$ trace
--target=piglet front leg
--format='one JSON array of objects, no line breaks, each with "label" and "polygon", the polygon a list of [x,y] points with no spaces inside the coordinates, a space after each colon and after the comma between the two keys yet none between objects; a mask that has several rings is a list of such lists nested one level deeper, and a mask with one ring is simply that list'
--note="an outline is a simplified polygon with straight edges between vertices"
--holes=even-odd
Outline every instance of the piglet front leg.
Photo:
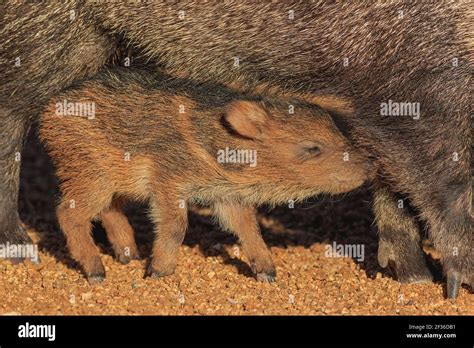
[{"label": "piglet front leg", "polygon": [[214,204],[214,213],[218,219],[222,228],[235,234],[240,240],[244,253],[249,260],[252,269],[258,280],[266,282],[274,282],[276,275],[276,271],[271,256],[270,252],[262,238],[256,216],[256,211],[254,207],[250,207],[238,204],[239,203],[219,202]]},{"label": "piglet front leg", "polygon": [[188,223],[188,212],[186,202],[176,194],[172,194],[161,192],[151,202],[151,215],[156,227],[156,235],[153,247],[152,258],[145,275],[154,278],[158,278],[173,274],[176,268],[179,250],[184,238]]}]

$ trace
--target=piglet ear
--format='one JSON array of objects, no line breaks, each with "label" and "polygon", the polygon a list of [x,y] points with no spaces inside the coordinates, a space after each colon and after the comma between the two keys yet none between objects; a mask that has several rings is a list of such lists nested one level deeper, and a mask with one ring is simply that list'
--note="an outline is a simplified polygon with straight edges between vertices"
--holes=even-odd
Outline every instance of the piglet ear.
[{"label": "piglet ear", "polygon": [[224,117],[226,121],[233,130],[242,136],[253,139],[260,139],[268,126],[269,119],[264,109],[255,102],[246,101],[240,100],[242,101],[237,101],[230,104]]}]

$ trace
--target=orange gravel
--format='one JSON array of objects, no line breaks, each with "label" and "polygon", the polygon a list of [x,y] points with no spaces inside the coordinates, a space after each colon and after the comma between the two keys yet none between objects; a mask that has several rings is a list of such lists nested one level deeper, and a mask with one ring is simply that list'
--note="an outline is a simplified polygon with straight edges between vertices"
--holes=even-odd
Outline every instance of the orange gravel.
[{"label": "orange gravel", "polygon": [[[474,296],[466,289],[462,289],[456,301],[444,299],[438,261],[433,260],[437,280],[431,284],[402,285],[392,278],[390,272],[379,268],[376,261],[377,237],[370,208],[370,193],[364,189],[346,196],[319,198],[292,208],[281,207],[272,211],[261,209],[259,218],[265,240],[271,248],[277,270],[277,281],[271,284],[256,282],[233,237],[219,230],[212,222],[207,208],[195,208],[190,214],[190,228],[180,252],[176,274],[160,280],[143,279],[146,255],[150,255],[153,225],[147,219],[145,206],[130,206],[127,213],[136,232],[136,238],[143,259],[123,266],[113,259],[111,249],[99,224],[94,233],[103,253],[102,259],[106,267],[107,279],[101,285],[90,286],[67,253],[63,236],[58,230],[54,210],[57,188],[50,163],[34,136],[30,136],[29,144],[23,157],[20,208],[21,217],[34,241],[39,243],[41,263],[37,266],[28,261],[19,265],[13,265],[8,261],[0,261],[0,315],[29,314],[101,315],[105,314],[138,315],[152,314],[161,315],[230,315],[288,314],[293,315],[399,315],[474,315]],[[325,245],[335,242],[339,244],[363,244],[365,248],[365,260],[360,263],[350,258],[329,258],[325,256]]]}]

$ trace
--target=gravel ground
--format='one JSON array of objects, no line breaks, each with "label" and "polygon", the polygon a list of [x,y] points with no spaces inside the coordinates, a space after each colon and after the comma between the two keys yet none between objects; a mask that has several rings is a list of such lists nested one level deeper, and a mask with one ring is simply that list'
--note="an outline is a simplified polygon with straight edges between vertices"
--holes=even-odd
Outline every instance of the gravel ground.
[{"label": "gravel ground", "polygon": [[[379,268],[376,261],[377,236],[370,207],[371,195],[365,188],[345,196],[317,198],[293,208],[281,207],[271,211],[264,208],[260,210],[259,218],[265,240],[271,248],[278,274],[276,282],[271,284],[259,283],[254,279],[234,237],[219,230],[212,222],[207,208],[194,208],[190,215],[190,228],[180,252],[179,262],[175,275],[159,280],[144,279],[145,256],[151,254],[152,226],[146,216],[146,206],[131,205],[127,210],[143,259],[123,266],[113,259],[111,249],[100,226],[95,229],[94,235],[103,252],[102,259],[106,267],[107,279],[101,285],[90,286],[69,257],[54,214],[57,187],[50,161],[32,134],[22,160],[22,179],[20,197],[20,215],[31,237],[39,244],[41,262],[38,266],[28,261],[19,265],[13,265],[8,261],[0,261],[0,314],[32,314],[101,315],[105,314],[138,315],[188,315],[192,314],[219,315],[262,314],[373,315],[474,315],[473,294],[464,288],[456,301],[443,299],[444,288],[436,255],[427,242],[426,249],[430,253],[435,275],[435,283],[403,285],[394,280],[390,272]],[[325,256],[325,245],[334,243],[342,244],[362,244],[365,248],[365,259],[361,262],[351,258],[329,258]]]}]

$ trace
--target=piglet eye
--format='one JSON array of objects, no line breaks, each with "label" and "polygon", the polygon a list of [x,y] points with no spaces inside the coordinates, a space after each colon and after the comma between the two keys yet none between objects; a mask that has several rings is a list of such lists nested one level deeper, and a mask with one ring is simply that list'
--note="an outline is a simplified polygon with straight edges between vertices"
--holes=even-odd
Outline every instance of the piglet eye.
[{"label": "piglet eye", "polygon": [[307,147],[305,147],[305,151],[308,153],[312,156],[316,156],[321,154],[321,151],[319,147],[315,145]]},{"label": "piglet eye", "polygon": [[297,155],[301,161],[311,160],[314,159],[322,154],[322,148],[325,149],[318,142],[312,141],[304,141],[300,143],[299,144],[299,150]]}]

